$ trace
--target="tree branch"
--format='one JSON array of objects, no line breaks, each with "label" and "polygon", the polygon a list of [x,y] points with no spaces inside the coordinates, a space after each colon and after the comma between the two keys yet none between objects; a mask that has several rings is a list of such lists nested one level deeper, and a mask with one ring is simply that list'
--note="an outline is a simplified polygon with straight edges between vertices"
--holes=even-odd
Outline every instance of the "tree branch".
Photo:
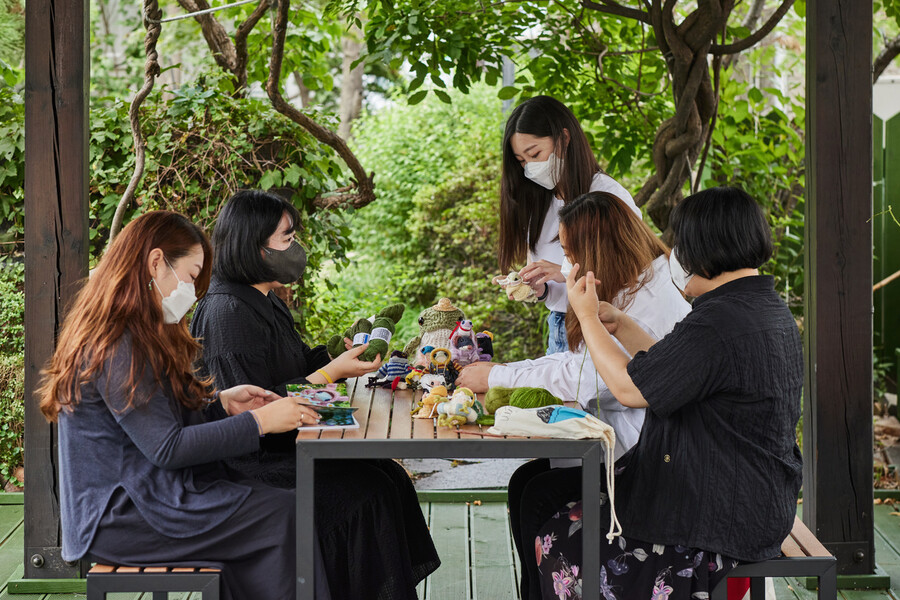
[{"label": "tree branch", "polygon": [[727,45],[719,45],[715,44],[711,46],[709,52],[715,55],[736,53],[748,49],[760,41],[771,32],[784,16],[793,4],[795,0],[783,0],[782,4],[778,8],[761,28],[754,33],[747,37]]},{"label": "tree branch", "polygon": [[[290,0],[280,0],[275,21],[273,42],[266,90],[272,104],[276,110],[304,128],[318,140],[334,149],[347,165],[355,177],[356,194],[340,194],[331,206],[348,205],[359,208],[370,203],[375,199],[374,190],[374,173],[367,174],[349,147],[340,137],[296,109],[283,98],[280,87],[280,77],[283,61],[284,47],[290,4]],[[325,197],[325,202],[335,197]]]},{"label": "tree branch", "polygon": [[873,84],[877,81],[887,67],[900,53],[900,34],[898,36],[886,42],[885,47],[876,58],[873,65]]},{"label": "tree branch", "polygon": [[591,0],[582,0],[581,5],[586,8],[609,14],[631,19],[650,24],[650,18],[649,14],[641,10],[623,6],[611,0],[602,0],[598,3]]},{"label": "tree branch", "polygon": [[250,33],[264,15],[269,6],[269,0],[261,0],[249,17],[238,28],[234,36],[235,62],[233,74],[236,80],[236,91],[246,87],[248,78],[247,69],[248,58],[247,47],[247,39]]},{"label": "tree branch", "polygon": [[[202,33],[212,51],[216,63],[229,72],[233,72],[235,65],[235,51],[234,46],[228,34],[222,25],[211,14],[195,15],[196,21],[200,24]],[[196,12],[210,8],[207,0],[176,0],[187,12]]]},{"label": "tree branch", "polygon": [[152,89],[156,78],[160,72],[156,47],[161,31],[161,26],[159,22],[162,16],[157,0],[144,0],[143,13],[143,21],[147,32],[145,36],[145,52],[146,58],[145,65],[144,84],[132,100],[129,110],[129,116],[135,151],[135,168],[129,183],[123,195],[118,204],[111,224],[109,241],[110,245],[122,226],[125,210],[134,198],[137,186],[144,173],[145,161],[145,144],[141,130],[139,110],[141,105]]}]

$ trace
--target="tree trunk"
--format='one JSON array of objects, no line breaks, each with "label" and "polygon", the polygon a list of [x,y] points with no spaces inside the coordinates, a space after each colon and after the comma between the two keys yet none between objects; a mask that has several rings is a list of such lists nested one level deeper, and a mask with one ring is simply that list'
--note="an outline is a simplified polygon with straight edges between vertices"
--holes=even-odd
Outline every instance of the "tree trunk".
[{"label": "tree trunk", "polygon": [[363,67],[362,63],[352,67],[353,63],[358,60],[363,45],[362,34],[355,24],[347,32],[342,41],[343,54],[342,67],[342,76],[339,109],[340,124],[338,131],[338,135],[345,140],[350,138],[352,121],[358,117],[362,109],[363,86]]}]

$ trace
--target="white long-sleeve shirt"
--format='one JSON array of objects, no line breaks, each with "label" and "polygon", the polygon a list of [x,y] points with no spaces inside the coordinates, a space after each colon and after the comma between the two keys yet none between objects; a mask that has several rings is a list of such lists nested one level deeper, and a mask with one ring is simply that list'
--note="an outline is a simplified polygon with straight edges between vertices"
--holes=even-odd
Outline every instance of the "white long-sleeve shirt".
[{"label": "white long-sleeve shirt", "polygon": [[[553,263],[567,266],[570,271],[571,267],[566,260],[558,238],[559,230],[559,220],[558,213],[564,204],[563,200],[554,196],[546,214],[542,229],[533,253],[529,249],[528,262],[543,260]],[[604,173],[599,172],[594,176],[589,191],[602,191],[611,193],[622,199],[640,219],[642,213],[635,203],[630,193],[616,181]],[[544,301],[547,308],[552,311],[565,312],[568,306],[566,288],[564,283],[549,281],[548,286],[548,295]]]},{"label": "white long-sleeve shirt", "polygon": [[[637,442],[644,419],[644,409],[627,408],[616,400],[596,370],[584,343],[575,350],[556,353],[534,359],[494,366],[490,371],[488,381],[490,387],[537,387],[545,389],[563,400],[576,401],[584,408],[613,427],[616,433],[616,460]],[[654,260],[645,277],[652,271],[652,277],[634,296],[624,312],[650,335],[657,340],[665,336],[690,310],[690,305],[682,296],[671,280],[667,257],[663,255]]]}]

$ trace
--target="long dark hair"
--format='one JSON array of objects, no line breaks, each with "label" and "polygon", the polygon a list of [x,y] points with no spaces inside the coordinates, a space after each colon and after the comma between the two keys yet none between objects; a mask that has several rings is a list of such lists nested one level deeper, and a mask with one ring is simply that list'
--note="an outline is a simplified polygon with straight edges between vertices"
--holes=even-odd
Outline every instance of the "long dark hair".
[{"label": "long dark hair", "polygon": [[[652,271],[644,275],[655,259],[662,255],[668,255],[668,249],[645,223],[619,197],[607,192],[591,192],[577,198],[559,211],[560,229],[564,231],[566,253],[573,262],[580,265],[578,277],[592,270],[596,279],[598,298],[622,309],[627,308],[636,293],[652,279]],[[566,316],[566,328],[569,347],[576,348],[584,340],[580,323],[570,306]]]},{"label": "long dark hair", "polygon": [[[508,271],[512,265],[521,263],[525,260],[528,248],[533,252],[554,194],[566,202],[588,192],[593,178],[601,169],[597,160],[577,119],[565,105],[550,96],[535,96],[519,104],[512,112],[507,121],[502,144],[502,173],[500,197],[500,225],[499,262],[502,273]],[[511,137],[517,133],[553,138],[555,148],[554,152],[563,162],[556,190],[548,190],[526,178],[522,166],[515,157],[511,145]],[[566,143],[564,130],[568,132],[570,140]]]},{"label": "long dark hair", "polygon": [[55,421],[60,410],[74,408],[80,401],[80,387],[97,375],[127,329],[132,337],[132,361],[129,374],[127,406],[140,405],[149,401],[148,397],[135,398],[135,392],[147,366],[157,382],[168,382],[175,397],[183,406],[198,409],[210,390],[211,380],[198,380],[192,366],[201,346],[190,334],[184,319],[175,324],[165,324],[158,290],[150,285],[151,276],[147,267],[148,256],[153,249],[160,248],[169,264],[183,257],[199,244],[204,255],[202,268],[194,283],[197,296],[203,296],[209,287],[213,251],[204,232],[184,216],[170,211],[153,211],[136,218],[121,231],[99,262],[93,274],[85,283],[63,323],[55,351],[43,373],[43,381],[38,391],[42,413],[50,421]]}]

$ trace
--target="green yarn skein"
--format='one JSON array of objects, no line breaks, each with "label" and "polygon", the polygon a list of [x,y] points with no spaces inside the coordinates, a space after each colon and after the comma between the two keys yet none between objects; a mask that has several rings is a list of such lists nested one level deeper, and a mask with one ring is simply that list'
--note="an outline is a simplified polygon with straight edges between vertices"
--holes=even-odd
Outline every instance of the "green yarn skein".
[{"label": "green yarn skein", "polygon": [[[370,337],[367,349],[360,355],[359,360],[366,362],[370,362],[375,360],[376,355],[380,355],[381,359],[385,359],[389,344],[389,340],[374,337]],[[377,316],[372,324],[371,332],[374,332],[380,328],[387,329],[392,336],[395,330],[395,325],[391,318],[383,316]]]},{"label": "green yarn skein", "polygon": [[[326,345],[327,352],[331,358],[335,358],[341,354],[346,350],[344,343],[344,336],[340,335],[333,335],[328,341]],[[344,333],[349,334],[349,329]]]},{"label": "green yarn skein", "polygon": [[348,336],[353,342],[353,348],[363,344],[363,342],[357,342],[356,338],[357,334],[362,333],[369,334],[372,330],[372,323],[364,318],[357,320],[350,329],[350,335]]},{"label": "green yarn skein", "polygon": [[406,306],[400,302],[396,304],[390,305],[384,308],[378,313],[377,317],[388,317],[395,324],[400,321],[404,313]]},{"label": "green yarn skein", "polygon": [[494,414],[499,407],[509,405],[521,408],[536,408],[553,405],[561,405],[562,401],[543,388],[528,387],[518,388],[495,387],[489,389],[485,396],[485,407],[488,414]]},{"label": "green yarn skein", "polygon": [[500,387],[491,387],[486,393],[484,397],[485,410],[489,414],[494,414],[499,407],[509,405],[510,401],[510,397],[515,390],[515,388]]},{"label": "green yarn skein", "polygon": [[517,388],[512,393],[509,399],[509,405],[524,409],[537,408],[553,405],[561,405],[562,401],[543,388]]}]

